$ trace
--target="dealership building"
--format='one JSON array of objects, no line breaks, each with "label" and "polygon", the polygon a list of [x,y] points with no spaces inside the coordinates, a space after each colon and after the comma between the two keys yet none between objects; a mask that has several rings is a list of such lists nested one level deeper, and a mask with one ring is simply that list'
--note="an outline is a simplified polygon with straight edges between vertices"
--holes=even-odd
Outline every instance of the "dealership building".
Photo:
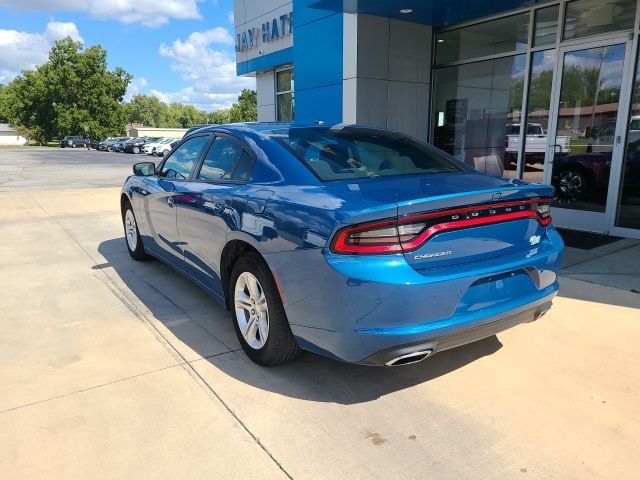
[{"label": "dealership building", "polygon": [[568,228],[640,238],[640,75],[638,53],[640,0],[569,0],[564,1],[470,0],[234,0],[237,73],[256,77],[259,120],[358,124],[393,129],[430,142],[477,169],[492,175],[554,184],[558,193],[553,210],[555,224]]}]

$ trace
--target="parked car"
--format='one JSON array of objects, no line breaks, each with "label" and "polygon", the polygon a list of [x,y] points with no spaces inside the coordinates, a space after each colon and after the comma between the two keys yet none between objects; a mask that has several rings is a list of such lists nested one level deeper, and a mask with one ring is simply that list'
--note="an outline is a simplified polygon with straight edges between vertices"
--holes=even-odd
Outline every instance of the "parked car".
[{"label": "parked car", "polygon": [[[535,123],[528,123],[525,141],[525,162],[528,164],[544,163],[547,146],[547,135],[541,124]],[[519,150],[520,136],[520,124],[509,124],[507,127],[507,136],[505,154],[505,169],[512,163],[516,163]],[[556,154],[568,154],[570,151],[570,138],[567,136],[556,136],[555,141],[555,150]]]},{"label": "parked car", "polygon": [[[604,201],[607,195],[609,182],[612,158],[612,152],[592,152],[560,157],[555,159],[551,184],[555,187],[557,198],[564,203],[571,203],[577,201]],[[627,145],[626,160],[624,164],[624,187],[621,192],[622,201],[640,192],[640,138]]]},{"label": "parked car", "polygon": [[151,162],[136,163],[120,194],[126,247],[135,261],[155,256],[193,279],[230,311],[236,333],[246,354],[259,365],[275,365],[292,360],[304,349],[344,361],[370,365],[399,365],[420,361],[435,353],[478,340],[524,322],[534,321],[547,312],[558,289],[557,274],[562,263],[563,241],[550,222],[551,186],[486,176],[436,148],[388,130],[350,126],[299,126],[255,123],[202,128],[183,139],[158,166]]},{"label": "parked car", "polygon": [[[612,119],[605,122],[589,136],[588,151],[591,152],[609,152],[615,147],[615,132],[617,123],[616,119]],[[635,115],[630,118],[627,134],[627,143],[633,143],[640,140],[640,116]]]},{"label": "parked car", "polygon": [[115,142],[111,145],[111,150],[115,152],[119,152],[121,153],[123,152],[124,144],[129,141],[135,138],[136,137],[121,137],[120,139]]},{"label": "parked car", "polygon": [[159,140],[159,137],[138,137],[140,138],[135,138],[128,141],[123,144],[122,152],[129,153],[137,154],[142,153],[144,145],[151,142]]},{"label": "parked car", "polygon": [[162,145],[170,143],[178,139],[170,138],[164,137],[155,142],[151,142],[144,145],[143,150],[148,155],[156,155],[156,149]]},{"label": "parked car", "polygon": [[80,136],[65,136],[60,142],[60,147],[63,148],[69,147],[72,148],[84,147],[84,137]]},{"label": "parked car", "polygon": [[125,139],[127,137],[109,137],[103,141],[98,144],[98,150],[102,151],[106,151],[110,152],[113,151],[113,145]]},{"label": "parked car", "polygon": [[178,144],[180,140],[176,140],[172,140],[171,142],[167,143],[164,144],[156,148],[156,155],[160,156],[162,157],[166,155]]},{"label": "parked car", "polygon": [[107,143],[109,143],[113,141],[114,140],[113,137],[109,137],[97,143],[97,150],[102,151],[106,151],[107,147]]}]

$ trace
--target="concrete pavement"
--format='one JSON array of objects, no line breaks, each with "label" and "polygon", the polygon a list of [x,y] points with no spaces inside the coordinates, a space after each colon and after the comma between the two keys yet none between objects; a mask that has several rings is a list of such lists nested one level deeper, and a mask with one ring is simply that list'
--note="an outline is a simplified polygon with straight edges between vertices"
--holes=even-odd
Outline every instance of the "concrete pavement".
[{"label": "concrete pavement", "polygon": [[[0,238],[4,239],[0,254],[0,380],[0,478],[386,478],[631,478],[637,471],[640,431],[637,407],[640,396],[640,355],[635,344],[640,332],[640,295],[630,292],[629,283],[640,277],[635,248],[614,248],[609,259],[574,257],[552,311],[536,323],[521,326],[475,344],[439,354],[425,362],[408,367],[382,369],[345,365],[307,353],[294,364],[272,369],[259,368],[247,360],[238,345],[227,313],[202,291],[159,262],[135,263],[127,256],[119,217],[118,188],[87,188],[81,179],[66,186],[57,173],[31,180],[40,171],[35,169],[22,180],[0,185]],[[137,157],[124,155],[107,162],[113,169],[97,167],[89,186],[121,180]],[[590,281],[595,270],[613,279],[619,268],[627,283],[604,286]],[[0,168],[9,164],[0,150]]]}]

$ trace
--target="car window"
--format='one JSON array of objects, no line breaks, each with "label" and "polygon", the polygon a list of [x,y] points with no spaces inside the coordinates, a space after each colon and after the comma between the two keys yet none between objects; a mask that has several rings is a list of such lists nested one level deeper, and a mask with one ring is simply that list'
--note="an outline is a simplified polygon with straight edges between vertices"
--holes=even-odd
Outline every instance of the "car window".
[{"label": "car window", "polygon": [[238,143],[226,137],[217,137],[208,151],[198,175],[199,180],[207,181],[228,180],[232,179],[232,175],[237,161],[243,151],[243,147]]},{"label": "car window", "polygon": [[607,123],[603,128],[600,134],[602,136],[613,136],[615,132],[615,123]]},{"label": "car window", "polygon": [[232,180],[244,181],[250,179],[251,168],[253,164],[253,158],[247,151],[243,151],[238,161],[235,169],[232,175]]},{"label": "car window", "polygon": [[173,152],[170,155],[164,163],[162,169],[160,176],[167,178],[178,179],[188,179],[191,171],[198,160],[203,149],[210,137],[206,136],[198,136],[188,140],[181,145]]},{"label": "car window", "polygon": [[463,171],[463,167],[447,154],[427,145],[397,134],[361,129],[324,129],[323,128],[290,128],[287,134],[271,134],[272,138],[287,148],[299,159],[312,169],[321,180],[335,180],[389,176]]}]

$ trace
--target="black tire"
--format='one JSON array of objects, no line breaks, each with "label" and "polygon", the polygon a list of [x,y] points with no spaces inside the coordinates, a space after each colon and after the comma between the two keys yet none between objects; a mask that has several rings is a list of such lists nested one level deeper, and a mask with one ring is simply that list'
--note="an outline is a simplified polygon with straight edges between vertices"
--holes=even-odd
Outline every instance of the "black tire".
[{"label": "black tire", "polygon": [[113,148],[110,146],[108,146],[106,150],[108,151],[106,152],[113,152]]},{"label": "black tire", "polygon": [[[257,253],[249,253],[239,259],[233,267],[229,287],[231,316],[237,336],[244,351],[253,362],[265,366],[274,366],[287,363],[298,357],[302,351],[295,341],[271,271],[264,260]],[[249,345],[241,331],[237,317],[235,305],[236,299],[236,284],[240,276],[246,272],[252,274],[258,281],[266,299],[266,306],[268,314],[268,331],[267,340],[261,348],[257,349]]]},{"label": "black tire", "polygon": [[[145,261],[151,258],[144,249],[143,242],[137,226],[137,221],[131,205],[129,201],[127,201],[124,206],[122,213],[122,218],[125,237],[125,243],[130,256],[137,261]],[[128,234],[129,232],[127,222],[127,218],[128,212],[131,216],[135,229],[135,245],[131,246]]]},{"label": "black tire", "polygon": [[588,180],[581,170],[574,168],[568,168],[561,171],[558,175],[558,182],[556,188],[556,196],[562,201],[571,202],[584,199],[588,196],[589,188]]},{"label": "black tire", "polygon": [[134,147],[133,149],[133,153],[135,154],[139,154],[140,152],[140,148],[138,147]]},{"label": "black tire", "polygon": [[77,147],[75,143],[73,143],[72,142],[71,147],[75,149]]}]

